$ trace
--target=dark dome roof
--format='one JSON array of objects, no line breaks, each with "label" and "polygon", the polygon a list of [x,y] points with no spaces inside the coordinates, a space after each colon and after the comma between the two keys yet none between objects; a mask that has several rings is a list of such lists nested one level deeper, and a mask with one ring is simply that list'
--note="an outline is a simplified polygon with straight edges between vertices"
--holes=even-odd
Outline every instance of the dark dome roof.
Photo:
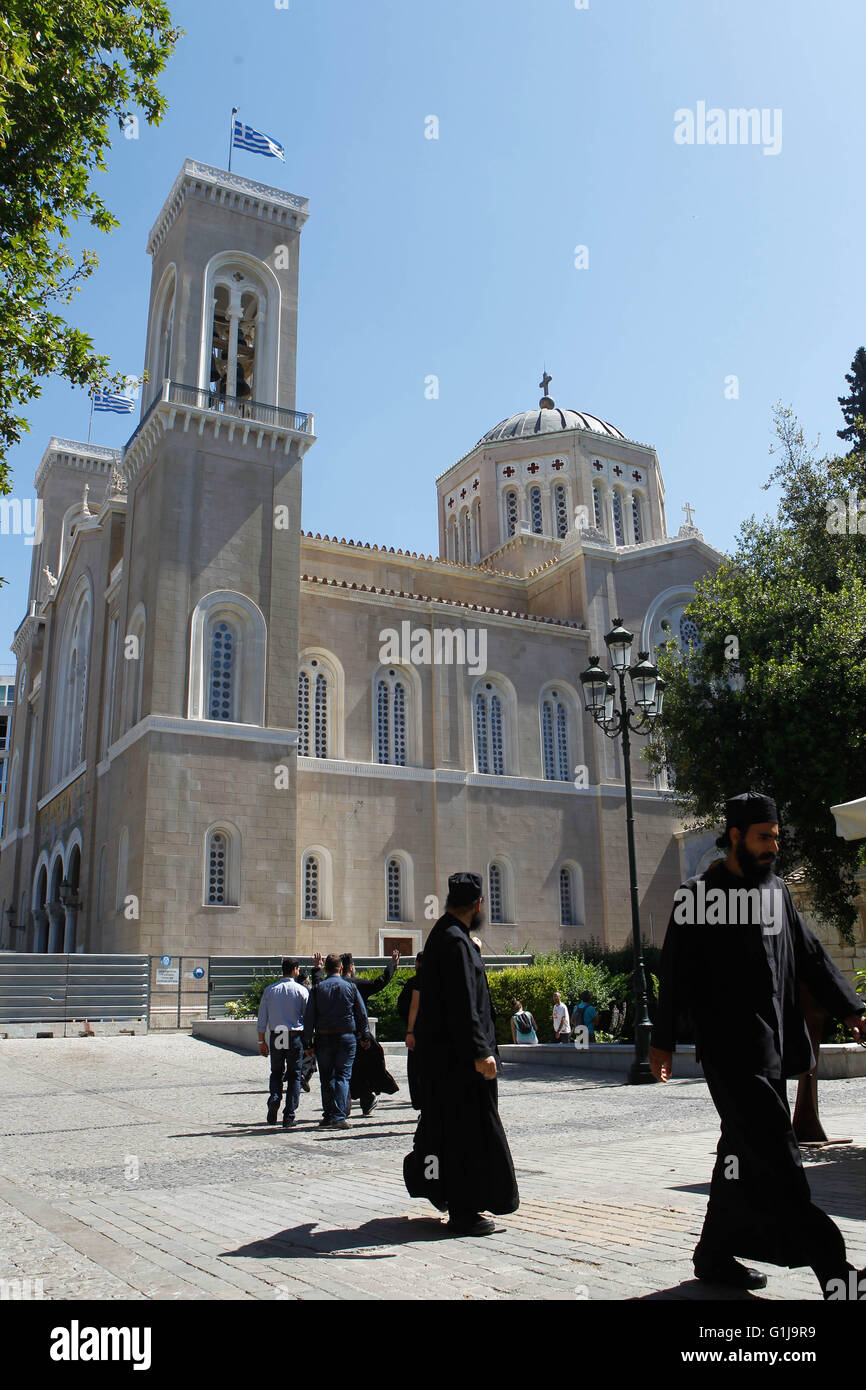
[{"label": "dark dome roof", "polygon": [[628,438],[621,431],[611,424],[592,415],[568,409],[538,407],[532,410],[516,414],[502,421],[482,437],[479,443],[492,442],[527,436],[557,432],[575,429],[587,430],[621,440]]}]

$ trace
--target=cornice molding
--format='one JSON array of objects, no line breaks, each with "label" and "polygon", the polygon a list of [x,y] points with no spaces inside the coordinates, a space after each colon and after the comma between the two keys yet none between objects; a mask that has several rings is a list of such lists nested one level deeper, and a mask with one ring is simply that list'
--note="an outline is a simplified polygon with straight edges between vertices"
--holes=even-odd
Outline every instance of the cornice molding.
[{"label": "cornice molding", "polygon": [[141,720],[111,745],[105,757],[97,766],[97,774],[101,776],[108,771],[112,763],[130,747],[148,734],[173,734],[190,737],[207,737],[233,740],[239,742],[269,744],[289,753],[297,743],[298,735],[297,730],[264,727],[220,721],[196,720],[175,716],[151,714]]},{"label": "cornice molding", "polygon": [[255,216],[260,220],[279,223],[291,230],[299,231],[309,217],[309,200],[297,195],[188,158],[184,162],[148,236],[146,250],[151,256],[159,250],[186,201],[191,197],[221,204],[232,210]]}]

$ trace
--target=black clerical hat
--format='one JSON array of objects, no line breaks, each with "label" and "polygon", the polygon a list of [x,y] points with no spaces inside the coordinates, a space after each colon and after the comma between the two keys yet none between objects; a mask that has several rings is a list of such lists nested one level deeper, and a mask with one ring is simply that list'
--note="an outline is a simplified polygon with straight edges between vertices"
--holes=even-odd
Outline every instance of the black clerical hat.
[{"label": "black clerical hat", "polygon": [[477,902],[483,895],[483,880],[479,874],[471,872],[459,872],[449,876],[448,885],[448,901],[451,906],[457,908],[470,906]]},{"label": "black clerical hat", "polygon": [[747,792],[727,800],[725,806],[727,827],[736,827],[744,831],[750,826],[757,823],[778,823],[779,819],[775,801],[771,797],[755,792]]}]

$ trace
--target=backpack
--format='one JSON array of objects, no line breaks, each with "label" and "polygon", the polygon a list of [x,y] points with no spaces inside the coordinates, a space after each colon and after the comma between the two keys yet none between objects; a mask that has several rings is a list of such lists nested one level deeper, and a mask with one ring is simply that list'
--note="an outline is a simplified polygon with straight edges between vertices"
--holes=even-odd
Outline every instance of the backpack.
[{"label": "backpack", "polygon": [[573,1026],[583,1026],[584,1020],[585,1012],[589,1005],[588,1001],[579,1001],[575,1007],[573,1014]]},{"label": "backpack", "polygon": [[522,1011],[514,1016],[515,1027],[520,1033],[525,1034],[531,1033],[533,1030],[532,1019],[526,1011]]}]

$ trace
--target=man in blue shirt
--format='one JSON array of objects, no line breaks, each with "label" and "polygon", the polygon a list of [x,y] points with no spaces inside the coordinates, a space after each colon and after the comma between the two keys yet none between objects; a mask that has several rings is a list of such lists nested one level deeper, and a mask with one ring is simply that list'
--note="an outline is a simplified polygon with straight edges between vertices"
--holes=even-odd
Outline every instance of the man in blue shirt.
[{"label": "man in blue shirt", "polygon": [[348,1127],[347,1117],[350,1076],[358,1042],[362,1048],[370,1048],[371,1038],[365,1006],[356,986],[349,980],[343,978],[341,956],[331,953],[325,959],[326,978],[314,986],[307,1001],[303,1025],[304,1044],[308,1057],[315,1051],[319,1069],[323,1108],[321,1127]]},{"label": "man in blue shirt", "polygon": [[[284,1073],[286,1080],[286,1102],[283,1118],[283,1128],[293,1127],[299,1102],[303,1056],[302,1040],[304,1015],[309,992],[297,982],[298,962],[285,957],[282,962],[282,979],[267,987],[263,993],[258,1018],[259,1053],[264,1056],[270,1055],[271,1067],[267,1119],[268,1124],[276,1124],[281,1099]],[[270,1030],[269,1046],[265,1041],[265,1031]]]}]

